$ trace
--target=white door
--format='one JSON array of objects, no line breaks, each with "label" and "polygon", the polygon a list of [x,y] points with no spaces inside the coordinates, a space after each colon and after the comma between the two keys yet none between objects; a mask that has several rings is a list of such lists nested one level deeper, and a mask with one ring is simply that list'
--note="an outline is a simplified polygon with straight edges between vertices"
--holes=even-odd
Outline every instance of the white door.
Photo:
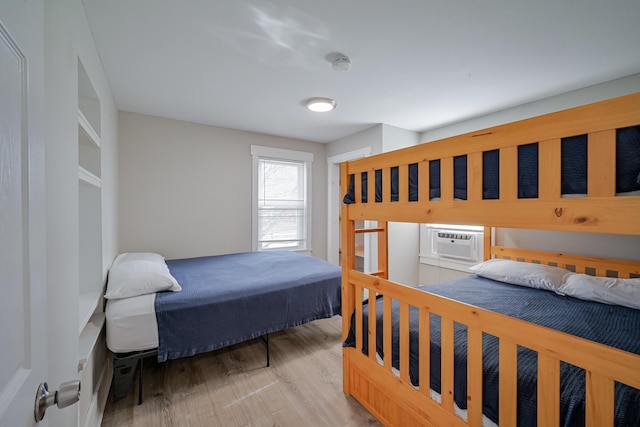
[{"label": "white door", "polygon": [[37,387],[47,377],[47,321],[45,259],[45,201],[43,124],[44,101],[43,0],[0,0],[0,292],[0,426],[22,427],[35,425],[34,404]]}]

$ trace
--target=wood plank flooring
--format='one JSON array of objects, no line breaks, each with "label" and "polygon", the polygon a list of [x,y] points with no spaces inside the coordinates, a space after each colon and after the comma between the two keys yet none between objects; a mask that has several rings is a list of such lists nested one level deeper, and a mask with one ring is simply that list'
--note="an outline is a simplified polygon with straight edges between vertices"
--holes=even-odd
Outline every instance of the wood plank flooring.
[{"label": "wood plank flooring", "polygon": [[381,426],[379,422],[352,398],[342,393],[341,317],[336,317],[319,320],[270,335],[271,367],[266,367],[265,345],[258,339],[213,352],[159,364],[153,358],[145,360],[142,405],[137,405],[137,381],[126,397],[114,403],[110,398],[106,406],[102,427],[223,426],[309,426]]}]

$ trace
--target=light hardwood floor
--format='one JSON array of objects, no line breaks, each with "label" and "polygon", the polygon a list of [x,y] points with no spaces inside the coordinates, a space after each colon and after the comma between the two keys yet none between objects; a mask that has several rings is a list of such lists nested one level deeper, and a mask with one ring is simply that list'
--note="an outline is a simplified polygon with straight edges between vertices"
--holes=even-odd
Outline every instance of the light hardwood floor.
[{"label": "light hardwood floor", "polygon": [[306,426],[381,426],[379,422],[352,398],[342,393],[341,316],[319,320],[270,335],[271,367],[266,367],[265,345],[258,339],[213,352],[159,364],[152,359],[145,360],[142,405],[137,405],[137,381],[126,397],[114,403],[109,398],[102,423],[102,427],[129,426],[141,427],[184,426]]}]

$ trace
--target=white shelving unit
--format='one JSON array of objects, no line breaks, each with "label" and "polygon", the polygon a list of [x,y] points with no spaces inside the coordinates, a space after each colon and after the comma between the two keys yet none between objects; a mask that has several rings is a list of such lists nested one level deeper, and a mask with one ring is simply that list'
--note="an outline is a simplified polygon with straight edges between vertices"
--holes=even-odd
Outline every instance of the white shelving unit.
[{"label": "white shelving unit", "polygon": [[100,335],[102,332],[105,321],[105,316],[104,312],[95,312],[88,320],[85,324],[81,332],[79,340],[79,349],[78,372],[82,371],[89,357],[93,351]]},{"label": "white shelving unit", "polygon": [[100,102],[82,63],[78,60],[78,161],[79,213],[79,340],[78,371],[82,371],[94,349],[104,328],[105,318],[102,308],[103,294],[102,239],[102,185],[101,174],[102,170],[100,126]]}]

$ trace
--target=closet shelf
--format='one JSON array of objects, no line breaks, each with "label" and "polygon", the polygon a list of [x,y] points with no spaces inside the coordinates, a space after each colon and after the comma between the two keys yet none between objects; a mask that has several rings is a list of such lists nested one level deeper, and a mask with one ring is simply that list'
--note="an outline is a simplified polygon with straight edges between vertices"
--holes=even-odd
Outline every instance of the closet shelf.
[{"label": "closet shelf", "polygon": [[78,113],[78,122],[82,128],[86,132],[89,137],[89,140],[94,144],[96,148],[101,148],[101,140],[99,136],[85,116],[79,108]]}]

